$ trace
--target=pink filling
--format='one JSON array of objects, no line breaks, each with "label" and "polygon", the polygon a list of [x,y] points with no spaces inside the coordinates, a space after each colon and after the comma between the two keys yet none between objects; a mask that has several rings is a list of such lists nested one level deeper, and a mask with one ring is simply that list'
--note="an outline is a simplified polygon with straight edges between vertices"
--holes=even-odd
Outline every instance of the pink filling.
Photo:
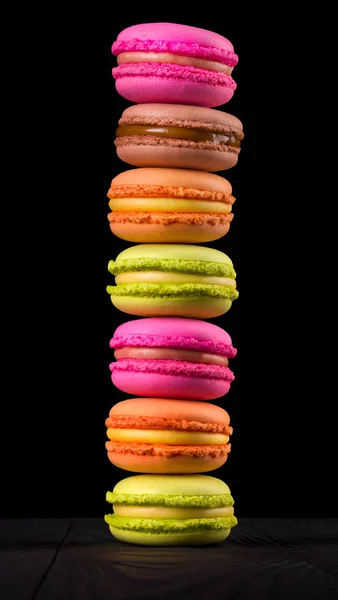
[{"label": "pink filling", "polygon": [[235,90],[237,85],[232,78],[224,73],[197,68],[190,66],[184,66],[172,64],[158,63],[126,63],[112,69],[112,73],[115,79],[118,79],[126,76],[131,77],[155,77],[170,78],[189,81],[204,84],[226,87]]},{"label": "pink filling", "polygon": [[211,340],[202,340],[204,341],[189,337],[172,336],[174,337],[165,336],[148,335],[142,334],[144,335],[118,335],[113,337],[110,341],[110,348],[119,349],[126,346],[131,347],[164,347],[198,351],[206,353],[215,354],[232,358],[236,356],[237,350],[231,345],[220,343],[216,343]]},{"label": "pink filling", "polygon": [[218,62],[232,66],[236,66],[238,62],[238,56],[231,51],[219,49],[215,47],[201,45],[197,43],[189,43],[153,40],[144,40],[132,39],[128,41],[115,41],[112,46],[112,53],[116,56],[124,52],[155,52],[160,53],[167,52],[184,56],[189,56],[197,58],[202,58]]},{"label": "pink filling", "polygon": [[121,359],[110,364],[109,367],[111,371],[137,372],[140,373],[154,373],[166,375],[181,375],[214,379],[232,382],[235,378],[233,373],[228,367],[199,363],[194,363],[182,361],[164,360],[150,360],[128,359]]}]

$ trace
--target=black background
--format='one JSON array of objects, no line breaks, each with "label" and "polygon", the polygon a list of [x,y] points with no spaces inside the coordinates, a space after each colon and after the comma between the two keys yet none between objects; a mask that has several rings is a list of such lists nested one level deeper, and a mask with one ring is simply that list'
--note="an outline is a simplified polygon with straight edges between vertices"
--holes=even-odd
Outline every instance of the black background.
[{"label": "black background", "polygon": [[[178,8],[128,10],[123,8],[118,16],[113,6],[104,10],[95,9],[77,14],[75,19],[66,14],[56,24],[50,16],[41,41],[33,38],[29,60],[39,65],[21,89],[31,103],[26,112],[30,134],[24,138],[14,181],[23,217],[17,220],[14,245],[21,248],[15,271],[16,285],[15,321],[19,328],[6,352],[15,366],[4,398],[14,413],[7,431],[10,441],[4,454],[4,475],[9,475],[2,494],[3,516],[100,516],[106,512],[105,492],[130,473],[118,470],[107,459],[105,449],[105,419],[114,403],[128,397],[112,385],[108,366],[113,356],[108,344],[117,325],[132,317],[115,310],[104,288],[113,281],[107,270],[108,261],[130,245],[110,234],[107,218],[108,208],[106,195],[112,178],[129,167],[116,157],[113,141],[118,119],[129,103],[116,93],[111,71],[116,62],[109,49],[121,29],[140,22],[163,21],[179,22],[217,31],[231,40],[240,59],[233,73],[238,86],[232,101],[221,107],[243,121],[245,137],[237,167],[221,174],[231,181],[235,197],[234,220],[227,236],[211,245],[227,253],[235,265],[240,296],[226,315],[213,321],[228,331],[239,353],[231,365],[236,377],[229,394],[218,402],[229,412],[234,430],[231,453],[225,466],[211,474],[227,481],[233,493],[238,516],[335,516],[337,503],[326,471],[331,459],[326,429],[331,418],[325,408],[326,393],[319,388],[316,358],[321,342],[303,336],[302,320],[312,301],[302,287],[302,227],[295,233],[291,221],[296,218],[297,205],[285,207],[285,198],[289,190],[284,181],[295,166],[281,145],[281,138],[291,140],[281,117],[290,109],[290,95],[284,96],[276,82],[276,71],[281,68],[279,42],[268,38],[259,18],[242,20],[241,9],[227,7],[227,18],[195,8],[186,20]],[[312,310],[303,327],[313,326]],[[257,50],[257,37],[268,52]],[[320,411],[312,407],[319,399]]]}]

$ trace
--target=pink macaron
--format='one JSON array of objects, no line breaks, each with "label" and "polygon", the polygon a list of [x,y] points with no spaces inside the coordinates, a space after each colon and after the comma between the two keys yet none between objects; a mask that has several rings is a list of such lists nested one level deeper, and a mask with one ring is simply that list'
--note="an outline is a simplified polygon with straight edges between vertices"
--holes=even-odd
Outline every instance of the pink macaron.
[{"label": "pink macaron", "polygon": [[214,32],[190,26],[170,23],[147,23],[128,27],[119,34],[112,47],[112,53],[117,56],[118,66],[112,70],[116,83],[116,90],[126,99],[136,103],[169,103],[188,104],[207,107],[215,107],[227,103],[232,97],[236,88],[236,84],[231,75],[239,57],[234,52],[234,47],[228,39]]},{"label": "pink macaron", "polygon": [[110,364],[111,375],[114,385],[122,391],[138,396],[209,401],[227,394],[234,376],[228,366],[229,358],[235,357],[237,352],[228,333],[214,324],[194,319],[193,318],[148,318],[133,320],[125,323],[117,328],[109,346],[114,349],[115,361]]}]

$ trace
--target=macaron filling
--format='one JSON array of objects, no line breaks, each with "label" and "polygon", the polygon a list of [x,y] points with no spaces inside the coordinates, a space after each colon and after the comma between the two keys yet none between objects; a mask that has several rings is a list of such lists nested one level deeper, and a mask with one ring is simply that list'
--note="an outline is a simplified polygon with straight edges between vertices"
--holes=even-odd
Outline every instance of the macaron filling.
[{"label": "macaron filling", "polygon": [[152,444],[159,444],[179,446],[184,445],[194,445],[192,446],[203,445],[209,446],[216,445],[226,445],[229,441],[229,434],[208,432],[164,429],[152,429],[148,428],[138,429],[128,429],[120,427],[116,428],[108,428],[107,433],[107,437],[114,442]]},{"label": "macaron filling", "polygon": [[166,507],[160,506],[141,506],[119,505],[114,504],[113,507],[114,512],[117,516],[128,517],[154,518],[169,519],[209,518],[233,516],[234,512],[234,507],[206,508]]},{"label": "macaron filling", "polygon": [[161,126],[126,124],[128,125],[120,125],[116,131],[116,139],[126,136],[153,136],[159,138],[166,138],[192,141],[197,143],[206,142],[210,142],[215,145],[226,145],[235,148],[240,148],[241,141],[239,137],[236,136],[236,133],[228,134],[221,133],[200,129],[196,129],[183,127]]},{"label": "macaron filling", "polygon": [[176,128],[204,130],[216,134],[224,134],[230,136],[234,135],[237,139],[242,140],[244,136],[241,122],[236,119],[235,123],[233,122],[234,116],[230,121],[221,119],[214,121],[210,121],[210,117],[206,116],[205,120],[201,120],[191,119],[187,114],[186,118],[177,116],[175,113],[171,116],[166,115],[162,116],[158,116],[145,114],[123,114],[118,123],[119,127],[124,126],[140,126],[160,128]]},{"label": "macaron filling", "polygon": [[[229,362],[227,356],[220,356],[216,354],[211,354],[189,350],[184,350],[172,348],[140,347],[125,346],[125,347],[115,350],[114,354],[115,360],[126,359],[149,360],[172,360],[196,363],[211,364],[227,367]],[[113,366],[116,363],[112,363]]]},{"label": "macaron filling", "polygon": [[115,280],[116,284],[135,283],[141,282],[142,283],[160,283],[164,284],[168,283],[172,284],[175,283],[179,284],[194,283],[199,284],[227,286],[228,287],[236,288],[236,281],[229,277],[222,277],[192,274],[151,271],[142,271],[140,272],[132,272],[122,273],[116,276]]},{"label": "macaron filling", "polygon": [[232,205],[224,202],[215,202],[186,199],[166,198],[134,198],[120,198],[110,199],[109,206],[112,211],[127,212],[131,211],[156,212],[164,212],[168,213],[173,212],[210,213],[230,213],[232,210]]},{"label": "macaron filling", "polygon": [[153,52],[123,52],[117,56],[117,64],[119,65],[129,63],[158,63],[173,64],[185,66],[192,66],[196,68],[220,72],[230,76],[234,67],[215,61],[208,60],[203,58],[195,58],[191,56],[184,56],[167,52],[161,52],[157,53]]},{"label": "macaron filling", "polygon": [[205,531],[225,529],[229,529],[237,524],[237,520],[235,516],[225,517],[185,519],[180,520],[170,519],[153,519],[121,517],[113,514],[111,514],[104,517],[107,524],[115,528],[126,530],[134,530],[153,533],[168,532],[182,532]]}]

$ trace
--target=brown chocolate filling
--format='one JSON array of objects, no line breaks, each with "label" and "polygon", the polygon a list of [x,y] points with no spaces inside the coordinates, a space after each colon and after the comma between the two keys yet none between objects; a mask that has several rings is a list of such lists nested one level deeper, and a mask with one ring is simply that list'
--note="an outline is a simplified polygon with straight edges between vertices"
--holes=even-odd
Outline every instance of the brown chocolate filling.
[{"label": "brown chocolate filling", "polygon": [[226,134],[197,129],[178,127],[131,125],[127,125],[120,125],[117,130],[116,135],[117,138],[127,136],[153,136],[165,138],[189,140],[189,141],[200,142],[211,142],[215,144],[224,144],[231,147],[240,148],[240,140],[232,133]]}]

